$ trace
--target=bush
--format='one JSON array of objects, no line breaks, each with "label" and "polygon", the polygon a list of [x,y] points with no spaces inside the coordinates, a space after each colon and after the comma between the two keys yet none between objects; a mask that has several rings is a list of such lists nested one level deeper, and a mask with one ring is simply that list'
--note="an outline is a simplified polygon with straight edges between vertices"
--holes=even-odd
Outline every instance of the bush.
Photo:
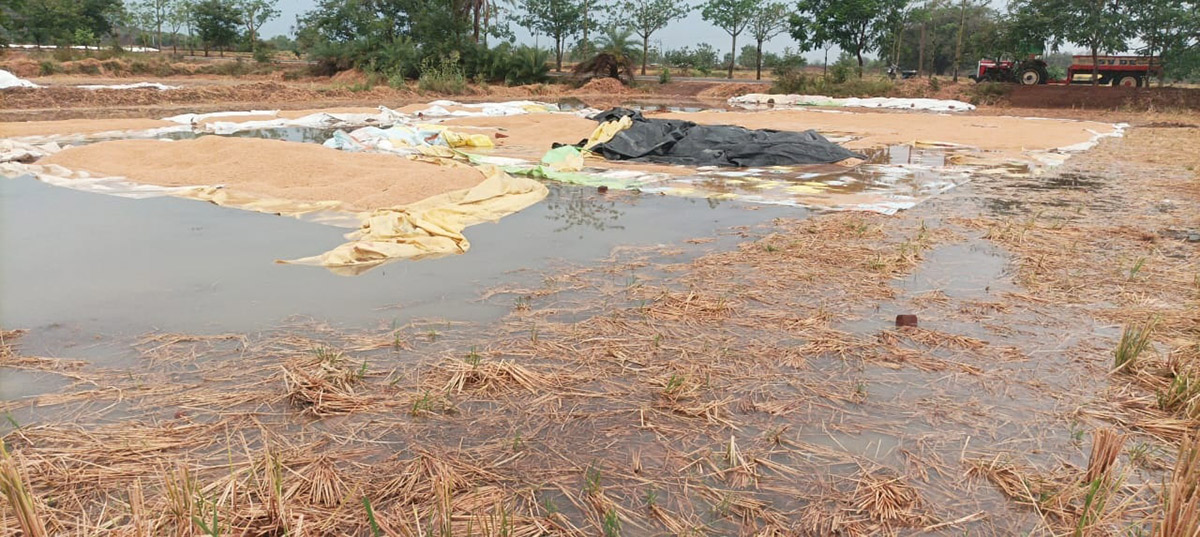
[{"label": "bush", "polygon": [[705,44],[701,44],[694,51],[686,47],[681,49],[666,51],[663,55],[663,64],[674,67],[694,68],[703,72],[710,72],[717,63],[717,52],[711,45]]},{"label": "bush", "polygon": [[123,72],[125,69],[125,64],[119,60],[113,59],[105,60],[100,62],[100,69],[110,74],[115,74]]},{"label": "bush", "polygon": [[838,82],[832,77],[827,78],[817,75],[810,75],[798,69],[792,69],[777,74],[772,89],[772,93],[819,95],[834,97],[867,97],[886,96],[894,92],[895,86],[890,80],[864,79],[855,79]]},{"label": "bush", "polygon": [[445,94],[455,95],[465,93],[467,86],[466,79],[459,61],[459,56],[455,51],[450,54],[439,58],[427,57],[421,63],[418,86],[421,90]]},{"label": "bush", "polygon": [[77,56],[73,49],[70,49],[68,44],[62,44],[57,47],[52,54],[53,58],[60,63],[75,60]]},{"label": "bush", "polygon": [[994,82],[976,83],[970,90],[971,96],[970,100],[972,104],[994,104],[1002,99],[1008,94],[1013,85]]},{"label": "bush", "polygon": [[829,67],[830,80],[835,84],[841,84],[846,82],[850,78],[854,68],[848,64],[839,62]]},{"label": "bush", "polygon": [[548,80],[550,51],[528,46],[522,46],[516,50],[511,60],[509,73],[504,80],[510,85],[524,85],[538,83],[543,83]]},{"label": "bush", "polygon": [[505,43],[491,49],[481,46],[464,48],[463,68],[466,75],[477,81],[522,85],[544,82],[548,77],[550,55],[548,51],[528,46],[513,47]]},{"label": "bush", "polygon": [[238,77],[248,74],[251,70],[242,59],[238,58],[235,62],[220,62],[206,67],[203,71],[209,74],[213,74],[225,76]]},{"label": "bush", "polygon": [[670,83],[671,79],[671,73],[669,68],[664,66],[659,74],[659,84],[666,84]]},{"label": "bush", "polygon": [[267,64],[272,62],[273,58],[273,50],[266,42],[261,42],[257,44],[253,53],[253,59],[260,64]]},{"label": "bush", "polygon": [[40,76],[49,76],[61,72],[61,67],[58,63],[51,60],[42,60],[39,65],[39,72]]}]

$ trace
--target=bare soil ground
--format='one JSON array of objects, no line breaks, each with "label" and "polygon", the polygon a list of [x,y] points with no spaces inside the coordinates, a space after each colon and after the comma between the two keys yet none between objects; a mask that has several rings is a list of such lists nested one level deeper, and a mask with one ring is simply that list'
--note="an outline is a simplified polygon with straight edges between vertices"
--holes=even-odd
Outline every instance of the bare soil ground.
[{"label": "bare soil ground", "polygon": [[[7,430],[0,476],[25,492],[6,495],[5,531],[44,526],[46,534],[188,535],[216,522],[222,534],[363,535],[870,535],[877,534],[1192,535],[1200,498],[1200,388],[1200,209],[1200,118],[1191,113],[1053,111],[1056,115],[1132,122],[1135,128],[1043,175],[990,175],[895,216],[836,212],[729,231],[743,238],[736,250],[702,253],[711,236],[649,249],[618,249],[607,262],[548,272],[539,286],[485,290],[480,300],[512,305],[510,314],[494,324],[457,326],[435,323],[344,331],[308,321],[260,334],[149,334],[137,341],[138,368],[106,368],[78,358],[36,356],[21,349],[19,333],[0,332],[0,361],[9,368],[62,377],[71,383],[62,391],[1,404],[0,411],[38,419]],[[919,327],[895,327],[896,312],[917,315]],[[1001,108],[977,111],[978,116],[1021,114],[1021,109]]]}]

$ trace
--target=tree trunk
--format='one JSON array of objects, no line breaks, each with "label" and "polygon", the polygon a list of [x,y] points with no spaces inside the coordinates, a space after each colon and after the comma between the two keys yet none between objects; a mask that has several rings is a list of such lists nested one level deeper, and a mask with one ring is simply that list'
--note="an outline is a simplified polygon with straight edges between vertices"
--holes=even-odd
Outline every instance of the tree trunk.
[{"label": "tree trunk", "polygon": [[856,50],[856,54],[858,63],[858,78],[863,79],[864,62],[862,54],[862,47],[858,47]]},{"label": "tree trunk", "polygon": [[649,33],[643,35],[643,50],[641,66],[641,75],[644,76],[646,75],[647,62],[648,52],[648,41]]},{"label": "tree trunk", "polygon": [[583,6],[582,44],[581,51],[585,60],[589,55],[588,35],[589,27],[589,18],[588,14],[589,2],[588,0],[583,0],[582,6]]},{"label": "tree trunk", "polygon": [[925,70],[925,56],[926,34],[926,23],[922,21],[919,46],[918,71],[918,76],[924,76]]},{"label": "tree trunk", "polygon": [[823,78],[826,79],[828,78],[828,57],[829,47],[826,47],[825,50],[823,68]]},{"label": "tree trunk", "polygon": [[1091,55],[1093,63],[1091,84],[1093,87],[1098,86],[1099,81],[1098,76],[1099,69],[1098,68],[1098,48],[1093,41],[1091,48]]},{"label": "tree trunk", "polygon": [[953,79],[954,83],[958,83],[960,64],[961,66],[962,45],[965,23],[965,16],[966,0],[962,0],[960,12],[960,23],[958,31],[955,55],[955,63],[953,73]]},{"label": "tree trunk", "polygon": [[204,49],[204,55],[205,57],[209,57],[209,45],[206,43],[205,42]]},{"label": "tree trunk", "polygon": [[473,40],[477,45],[480,41],[480,6],[481,8],[480,0],[475,0],[473,4]]},{"label": "tree trunk", "polygon": [[756,39],[756,80],[761,80],[762,64],[762,39]]},{"label": "tree trunk", "polygon": [[563,50],[563,46],[564,38],[560,36],[556,38],[556,72],[562,72]]},{"label": "tree trunk", "polygon": [[732,38],[731,53],[731,57],[730,61],[728,65],[728,78],[732,80],[734,78],[733,74],[735,61],[736,61],[736,41],[737,34],[731,34]]}]

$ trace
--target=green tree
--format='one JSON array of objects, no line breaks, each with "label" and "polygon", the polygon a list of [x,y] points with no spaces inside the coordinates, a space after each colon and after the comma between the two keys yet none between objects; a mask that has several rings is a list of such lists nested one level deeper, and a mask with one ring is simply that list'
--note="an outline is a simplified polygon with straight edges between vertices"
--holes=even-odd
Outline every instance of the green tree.
[{"label": "green tree", "polygon": [[154,30],[155,34],[154,46],[162,49],[162,26],[166,23],[172,8],[171,0],[141,0],[130,5],[129,10],[138,22],[141,30]]},{"label": "green tree", "polygon": [[71,27],[72,11],[72,2],[61,0],[27,0],[15,14],[17,27],[24,27],[22,37],[31,41],[38,47],[57,41],[64,40],[69,33],[74,33]]},{"label": "green tree", "polygon": [[1135,22],[1134,28],[1142,46],[1137,50],[1141,54],[1160,57],[1163,64],[1165,73],[1173,74],[1181,78],[1200,69],[1200,1],[1192,0],[1148,0],[1133,10],[1132,15]]},{"label": "green tree", "polygon": [[278,0],[238,0],[236,6],[240,14],[240,18],[245,28],[252,52],[256,50],[258,39],[258,31],[262,25],[279,16],[280,12],[276,6]]},{"label": "green tree", "polygon": [[900,66],[917,68],[920,63],[920,45],[922,26],[926,30],[925,55],[925,65],[932,73],[944,74],[954,66],[956,45],[960,20],[965,18],[962,54],[963,62],[973,64],[980,58],[1011,54],[1020,54],[1027,46],[1008,46],[1001,32],[1006,25],[1000,25],[998,13],[985,5],[968,4],[965,11],[961,11],[959,0],[935,0],[914,10],[901,23],[890,55],[893,62]]},{"label": "green tree", "polygon": [[637,36],[641,38],[642,42],[641,74],[645,76],[650,37],[656,32],[664,28],[673,21],[684,17],[693,9],[683,0],[624,0],[618,4],[617,12],[620,16],[620,21],[629,25]]},{"label": "green tree", "polygon": [[203,0],[195,5],[195,22],[198,35],[204,47],[205,56],[209,55],[210,48],[217,48],[223,57],[225,49],[234,43],[237,38],[237,29],[240,23],[237,10],[231,3],[223,0]]},{"label": "green tree", "polygon": [[627,58],[633,58],[638,54],[635,43],[632,39],[632,30],[619,28],[610,26],[605,32],[597,41],[597,51]]},{"label": "green tree", "polygon": [[769,40],[786,30],[788,25],[787,8],[784,4],[775,2],[761,2],[750,21],[749,28],[750,35],[755,39],[755,56],[754,65],[756,72],[756,79],[761,80],[761,76],[763,64],[763,57],[762,46],[764,42]]},{"label": "green tree", "polygon": [[532,30],[547,35],[555,41],[555,50],[556,70],[561,72],[564,52],[567,40],[581,31],[582,25],[582,6],[571,0],[522,0],[522,5],[525,11],[522,24]]},{"label": "green tree", "polygon": [[117,21],[121,20],[125,15],[126,11],[122,0],[81,0],[76,2],[67,2],[74,6],[70,26],[71,31],[81,28],[90,31],[98,39],[103,36],[114,36]]},{"label": "green tree", "polygon": [[1132,37],[1133,27],[1128,21],[1131,17],[1126,4],[1110,0],[1040,0],[1038,7],[1050,15],[1055,46],[1065,41],[1086,47],[1092,59],[1092,86],[1099,84],[1097,57],[1102,53],[1121,51],[1127,48],[1127,40]]},{"label": "green tree", "polygon": [[124,15],[124,7],[121,0],[26,0],[12,10],[13,26],[17,28],[19,37],[32,41],[38,46],[59,42],[65,43],[73,41],[78,31],[83,30],[90,33],[96,39],[113,34],[114,22]]},{"label": "green tree", "polygon": [[858,74],[861,79],[864,62],[863,55],[872,51],[882,49],[889,35],[894,31],[908,2],[907,0],[799,0],[796,14],[790,19],[790,33],[807,51],[833,44],[856,57],[858,64]]},{"label": "green tree", "polygon": [[12,0],[0,6],[0,38],[6,43],[11,41],[14,37],[15,29],[14,19],[17,13],[23,10],[24,0]]},{"label": "green tree", "polygon": [[732,37],[730,60],[728,64],[728,78],[733,79],[734,62],[732,57],[737,49],[737,37],[747,28],[756,12],[758,5],[758,0],[708,0],[701,8],[702,18],[728,33]]},{"label": "green tree", "polygon": [[173,38],[172,43],[173,53],[178,53],[178,44],[181,30],[188,26],[192,15],[193,4],[192,0],[174,0],[171,4],[170,9],[167,14],[166,22]]}]

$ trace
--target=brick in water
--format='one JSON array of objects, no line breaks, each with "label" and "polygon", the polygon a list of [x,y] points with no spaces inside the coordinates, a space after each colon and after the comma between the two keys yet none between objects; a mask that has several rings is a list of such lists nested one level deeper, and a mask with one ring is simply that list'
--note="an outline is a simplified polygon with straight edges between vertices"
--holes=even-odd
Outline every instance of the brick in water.
[{"label": "brick in water", "polygon": [[918,327],[918,319],[916,315],[910,314],[901,314],[896,316],[896,320],[895,323],[897,327]]}]

